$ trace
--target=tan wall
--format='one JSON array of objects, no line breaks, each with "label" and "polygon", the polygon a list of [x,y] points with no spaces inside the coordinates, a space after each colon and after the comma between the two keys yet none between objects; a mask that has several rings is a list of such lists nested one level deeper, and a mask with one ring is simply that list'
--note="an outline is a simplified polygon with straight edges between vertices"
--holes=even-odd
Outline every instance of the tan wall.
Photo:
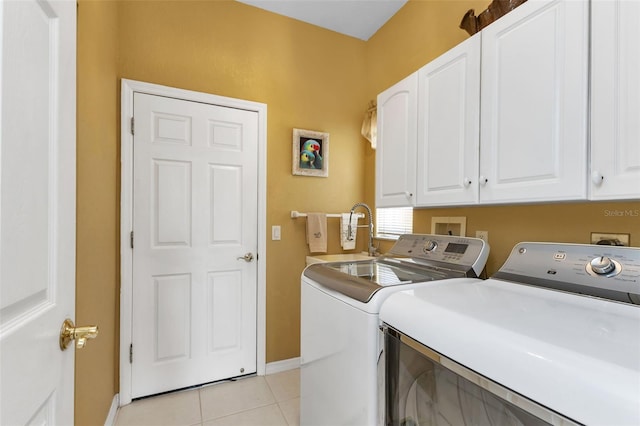
[{"label": "tan wall", "polygon": [[[290,219],[290,210],[335,212],[346,211],[364,196],[363,156],[368,148],[360,134],[360,125],[366,105],[365,42],[231,1],[166,1],[96,2],[87,0],[80,3],[78,44],[78,247],[77,322],[100,324],[100,338],[78,353],[76,373],[76,425],[104,423],[113,395],[118,392],[119,196],[119,77],[267,103],[268,107],[268,190],[267,217],[268,237],[272,225],[282,225],[282,241],[267,241],[267,362],[297,357],[299,353],[300,276],[308,250],[305,241],[305,219]],[[330,132],[330,166],[328,178],[291,176],[292,128]],[[329,219],[329,251],[339,253],[338,220]]]},{"label": "tan wall", "polygon": [[[489,1],[412,0],[367,43],[230,1],[134,1],[128,2],[80,0],[78,15],[78,128],[77,323],[100,325],[100,337],[76,355],[76,425],[103,425],[114,394],[118,392],[119,208],[119,77],[262,102],[268,105],[268,180],[267,233],[273,225],[282,225],[282,241],[267,241],[267,362],[299,357],[299,278],[308,250],[304,242],[304,219],[290,220],[289,210],[338,212],[347,210],[355,202],[365,200],[374,207],[374,154],[358,133],[363,111],[376,94],[466,38],[466,33],[456,27],[467,8],[484,9]],[[420,210],[415,213],[416,232],[429,232],[431,216],[466,215],[468,233],[488,229],[492,252],[488,266],[490,274],[499,266],[514,243],[522,239],[583,241],[588,231],[631,232],[634,246],[640,242],[639,218],[607,216],[605,210],[638,209],[638,203],[584,203],[580,204]],[[330,132],[331,160],[329,179],[291,176],[291,134],[293,127]],[[329,252],[339,252],[337,220],[329,220]],[[364,234],[360,234],[358,250],[363,250]]]},{"label": "tan wall", "polygon": [[465,12],[470,9],[475,9],[477,13],[485,9],[491,0],[411,0],[401,9],[367,42],[368,88],[374,96],[413,72],[467,38],[468,34],[458,26]]},{"label": "tan wall", "polygon": [[99,324],[99,337],[84,348],[76,352],[75,401],[75,424],[80,425],[104,424],[113,397],[117,391],[117,356],[119,328],[118,314],[119,268],[118,239],[119,214],[118,120],[117,39],[117,8],[114,2],[101,2],[81,0],[78,7],[77,84],[77,250],[76,323],[80,325]]},{"label": "tan wall", "polygon": [[[282,241],[267,241],[267,362],[299,356],[299,282],[307,251],[304,235],[305,220],[291,220],[289,211],[345,211],[362,197],[364,185],[361,159],[365,145],[359,133],[362,114],[366,107],[364,42],[234,2],[161,1],[157,2],[124,2],[121,7],[120,36],[120,69],[121,77],[260,102],[268,104],[268,191],[267,216],[268,236],[272,225],[282,226]],[[316,130],[330,133],[330,165],[328,178],[291,176],[292,128]],[[337,221],[332,220],[329,231],[330,248],[335,251],[339,248]]]}]

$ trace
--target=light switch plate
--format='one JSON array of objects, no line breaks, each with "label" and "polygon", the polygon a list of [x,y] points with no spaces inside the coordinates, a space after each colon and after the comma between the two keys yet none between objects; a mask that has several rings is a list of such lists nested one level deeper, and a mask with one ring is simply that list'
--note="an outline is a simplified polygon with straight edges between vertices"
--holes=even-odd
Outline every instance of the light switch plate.
[{"label": "light switch plate", "polygon": [[276,241],[281,240],[281,228],[279,225],[275,225],[273,226],[272,227],[272,240]]}]

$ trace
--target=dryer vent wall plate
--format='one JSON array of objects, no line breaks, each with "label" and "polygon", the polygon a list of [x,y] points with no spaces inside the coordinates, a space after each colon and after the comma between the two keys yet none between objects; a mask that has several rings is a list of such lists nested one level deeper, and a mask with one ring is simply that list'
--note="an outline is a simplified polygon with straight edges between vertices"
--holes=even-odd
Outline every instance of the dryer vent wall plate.
[{"label": "dryer vent wall plate", "polygon": [[609,233],[591,232],[591,244],[603,245],[626,246],[630,246],[630,234],[613,233]]},{"label": "dryer vent wall plate", "polygon": [[460,236],[466,236],[466,217],[432,217],[431,224],[431,234],[445,235]]}]

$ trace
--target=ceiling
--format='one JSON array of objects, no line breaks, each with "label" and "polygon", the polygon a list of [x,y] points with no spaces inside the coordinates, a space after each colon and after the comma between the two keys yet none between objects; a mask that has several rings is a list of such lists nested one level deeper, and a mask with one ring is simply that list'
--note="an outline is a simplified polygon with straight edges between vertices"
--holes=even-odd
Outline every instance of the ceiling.
[{"label": "ceiling", "polygon": [[381,27],[405,4],[408,0],[237,0],[237,1],[334,31],[366,41]]}]

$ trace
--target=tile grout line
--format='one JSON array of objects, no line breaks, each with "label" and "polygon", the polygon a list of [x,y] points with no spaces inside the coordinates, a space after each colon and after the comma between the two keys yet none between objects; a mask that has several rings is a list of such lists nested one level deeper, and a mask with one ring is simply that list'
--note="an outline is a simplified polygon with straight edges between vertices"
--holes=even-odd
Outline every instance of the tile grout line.
[{"label": "tile grout line", "polygon": [[[203,405],[201,402],[201,424],[205,424],[205,421],[210,421],[217,420],[247,412],[258,409],[270,406],[271,405],[278,404],[278,402],[273,391],[269,385],[265,377],[261,376],[257,376],[253,379],[261,379],[267,386],[267,388],[270,393],[272,397],[273,402],[269,403],[262,403],[239,411],[231,412],[222,416],[205,419],[203,409]],[[237,382],[238,381],[233,381],[229,383]],[[245,380],[244,378],[240,380]],[[250,378],[246,380],[251,380]],[[200,389],[201,391],[204,387]]]},{"label": "tile grout line", "polygon": [[286,415],[285,414],[279,402],[276,403],[276,404],[281,415],[287,425],[289,425],[289,422]]},{"label": "tile grout line", "polygon": [[279,401],[266,375],[265,374],[264,379],[264,380],[268,387],[272,395],[279,412],[282,417],[287,425],[289,425],[289,422],[280,404],[281,401]]},{"label": "tile grout line", "polygon": [[[298,384],[298,395],[284,400],[280,401],[276,398],[276,394],[270,384],[270,381],[268,380],[266,374],[265,376],[265,380],[269,388],[272,392],[274,396],[274,397],[278,403],[286,401],[297,398],[299,398],[299,381]],[[291,370],[286,370],[288,371],[277,373],[274,374],[282,374],[287,372]]]},{"label": "tile grout line", "polygon": [[[268,380],[266,374],[265,376],[265,381],[267,384],[273,395],[281,415],[285,421],[287,425],[290,425],[289,419],[287,417],[281,405],[282,403],[286,403],[286,402],[295,400],[300,398],[299,391],[298,389],[298,395],[293,397],[281,400],[280,400],[276,397],[276,393],[275,393],[269,380]],[[298,424],[300,423],[296,423],[294,424]]]},{"label": "tile grout line", "polygon": [[202,385],[198,390],[199,409],[200,411],[200,425],[202,425],[204,423],[203,408],[201,392],[202,390]]}]

